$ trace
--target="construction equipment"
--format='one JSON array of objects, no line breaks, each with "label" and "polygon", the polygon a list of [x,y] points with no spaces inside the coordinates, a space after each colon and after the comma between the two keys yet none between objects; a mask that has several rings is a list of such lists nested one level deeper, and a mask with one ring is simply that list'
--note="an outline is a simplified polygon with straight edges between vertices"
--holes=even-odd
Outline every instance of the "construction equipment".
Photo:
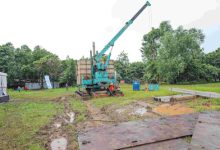
[{"label": "construction equipment", "polygon": [[[110,76],[107,70],[111,56],[112,49],[115,43],[118,39],[126,30],[135,20],[144,10],[147,6],[151,6],[150,2],[148,0],[141,8],[123,27],[110,41],[100,52],[96,51],[95,53],[95,48],[93,48],[93,52],[91,51],[90,51],[91,71],[91,77],[83,77],[82,80],[82,84],[79,89],[75,92],[77,96],[82,97],[80,98],[86,99],[92,96],[102,95],[111,96],[123,96],[123,94],[120,90],[119,86],[117,84],[116,78],[114,74]],[[107,55],[104,54],[111,48],[110,53]]]}]

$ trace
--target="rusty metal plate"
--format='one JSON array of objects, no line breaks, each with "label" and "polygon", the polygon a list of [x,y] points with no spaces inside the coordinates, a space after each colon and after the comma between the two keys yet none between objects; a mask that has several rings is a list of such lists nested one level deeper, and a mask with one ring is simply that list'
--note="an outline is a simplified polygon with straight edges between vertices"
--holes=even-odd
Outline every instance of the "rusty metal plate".
[{"label": "rusty metal plate", "polygon": [[188,150],[188,149],[190,145],[190,144],[185,141],[186,140],[180,139],[173,139],[175,140],[171,140],[160,142],[144,145],[131,148],[127,148],[123,150]]},{"label": "rusty metal plate", "polygon": [[91,129],[86,130],[83,132],[79,133],[78,138],[80,150],[104,150],[102,149],[109,150],[126,148],[162,141],[177,138],[188,136],[192,135],[194,128],[198,118],[198,114],[188,114],[186,115],[181,115],[148,120],[142,121],[131,122],[123,123],[116,125],[107,126]]},{"label": "rusty metal plate", "polygon": [[200,114],[193,134],[191,145],[191,150],[197,150],[201,149],[206,150],[220,150],[220,112],[216,112],[212,111],[214,112],[205,112]]}]

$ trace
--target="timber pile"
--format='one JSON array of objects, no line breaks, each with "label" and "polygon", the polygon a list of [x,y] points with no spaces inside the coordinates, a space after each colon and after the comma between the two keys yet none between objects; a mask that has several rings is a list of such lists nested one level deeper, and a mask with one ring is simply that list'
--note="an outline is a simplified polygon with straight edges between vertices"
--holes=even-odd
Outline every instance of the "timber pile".
[{"label": "timber pile", "polygon": [[[77,77],[77,85],[81,85],[83,75],[85,77],[91,78],[91,60],[89,59],[80,59],[82,60],[78,60],[77,63],[77,69],[76,73]],[[110,60],[109,65],[107,70],[108,70],[109,75],[114,75],[115,73],[114,65],[114,61],[112,60]]]},{"label": "timber pile", "polygon": [[[100,150],[111,150],[120,149],[133,150],[131,149],[140,150],[148,150],[152,149],[157,150],[161,149],[166,150],[193,149],[207,149],[212,150],[220,148],[220,112],[205,112],[207,113],[195,114],[180,115],[169,117],[165,117],[158,119],[146,120],[144,121],[130,122],[112,125],[107,125],[99,128],[89,129],[79,133],[78,138],[80,150],[93,150],[91,149]],[[192,143],[188,143],[181,138],[192,136]]]}]

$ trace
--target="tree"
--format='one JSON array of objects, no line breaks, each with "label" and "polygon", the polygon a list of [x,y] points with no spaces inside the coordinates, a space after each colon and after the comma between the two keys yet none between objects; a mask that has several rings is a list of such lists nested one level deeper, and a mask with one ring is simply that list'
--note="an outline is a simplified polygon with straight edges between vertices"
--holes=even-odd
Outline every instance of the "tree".
[{"label": "tree", "polygon": [[27,82],[29,81],[34,82],[39,82],[41,83],[41,87],[43,87],[44,75],[49,75],[53,82],[58,81],[62,83],[67,83],[67,81],[69,85],[72,85],[76,83],[76,61],[68,57],[67,58],[66,60],[61,61],[57,55],[53,54],[45,49],[39,46],[36,46],[33,51],[26,45],[22,45],[22,46],[18,48],[14,48],[14,46],[10,43],[5,43],[7,44],[0,45],[0,71],[2,71],[8,74],[8,83],[9,83],[11,87],[15,87],[19,85],[22,86]]},{"label": "tree", "polygon": [[16,77],[18,80],[22,80],[33,79],[35,73],[35,69],[33,65],[33,56],[32,51],[27,45],[23,45],[23,46],[20,47],[22,48],[18,48],[15,50],[15,54],[16,70],[17,70],[16,73]]},{"label": "tree", "polygon": [[53,54],[48,54],[50,55],[47,55],[34,62],[34,64],[37,69],[39,76],[39,77],[41,81],[41,88],[43,88],[43,80],[45,75],[50,75],[51,78],[53,82],[58,80],[58,76],[60,71],[60,67],[61,63],[59,58],[57,58],[59,57]]},{"label": "tree", "polygon": [[175,31],[165,33],[163,37],[161,39],[161,46],[159,52],[158,61],[159,71],[161,75],[163,75],[164,80],[169,82],[171,83],[175,83],[178,81],[196,81],[200,80],[200,73],[198,69],[202,64],[201,57],[202,59],[203,54],[202,50],[200,47],[201,44],[204,40],[204,36],[200,30],[192,29],[188,30],[184,30],[183,27],[179,26]]},{"label": "tree", "polygon": [[122,79],[126,81],[130,80],[128,76],[128,71],[129,63],[128,54],[123,51],[118,55],[116,62],[115,60],[115,68],[119,78],[116,79],[120,80]]},{"label": "tree", "polygon": [[144,81],[144,77],[143,79],[145,72],[145,68],[146,68],[144,63],[142,62],[133,62],[135,63],[131,63],[129,66],[128,71],[128,78],[130,81],[131,82],[134,80]]},{"label": "tree", "polygon": [[16,71],[15,55],[15,49],[12,43],[7,43],[5,44],[0,46],[0,70],[7,73],[8,75],[8,82],[10,85],[13,84],[14,80],[15,79],[17,70]]},{"label": "tree", "polygon": [[166,81],[170,83],[183,82],[191,82],[196,81],[209,80],[211,75],[208,72],[207,75],[203,72],[211,71],[213,74],[213,76],[216,76],[217,69],[207,65],[204,61],[204,53],[202,48],[201,50],[201,45],[204,41],[204,36],[202,31],[194,28],[187,30],[181,26],[174,30],[169,23],[165,21],[160,24],[159,28],[153,28],[148,34],[144,35],[141,50],[144,58],[144,62],[146,62],[147,70],[144,76],[148,81],[156,80],[159,81]]},{"label": "tree", "polygon": [[[212,66],[217,68],[220,69],[220,48],[219,48],[213,52],[211,52],[205,55],[205,61],[203,61],[207,64],[212,65]],[[217,77],[215,74],[215,80],[220,80],[220,72],[219,70]]]},{"label": "tree", "polygon": [[206,63],[214,66],[220,68],[220,48],[218,48],[218,49],[214,51],[207,54],[206,53],[205,60]]},{"label": "tree", "polygon": [[60,83],[63,84],[68,83],[68,85],[72,85],[76,84],[76,61],[72,59],[68,56],[67,56],[66,60],[63,60],[62,63],[62,71],[61,75],[59,79]]},{"label": "tree", "polygon": [[156,28],[152,28],[152,29],[148,34],[144,35],[142,43],[141,51],[143,59],[147,64],[146,69],[147,71],[145,75],[146,80],[150,81],[148,82],[155,81],[159,82],[160,78],[160,75],[158,70],[158,66],[157,62],[158,52],[161,46],[161,39],[166,32],[171,32],[173,31],[172,27],[169,23],[168,21],[165,21],[161,23],[159,28],[155,29]]}]

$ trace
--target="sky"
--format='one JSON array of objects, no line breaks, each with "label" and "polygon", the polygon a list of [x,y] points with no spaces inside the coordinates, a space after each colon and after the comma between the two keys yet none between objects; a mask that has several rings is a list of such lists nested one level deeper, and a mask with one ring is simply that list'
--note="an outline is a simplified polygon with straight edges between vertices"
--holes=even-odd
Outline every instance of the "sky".
[{"label": "sky", "polygon": [[[82,0],[78,1],[74,0],[0,0],[0,44],[4,44],[7,42],[12,42],[16,48],[24,44],[28,45],[32,50],[37,44],[48,50],[58,55],[61,59],[65,59],[67,55],[75,59],[79,59],[83,57],[89,57],[89,52],[92,48],[92,41],[96,42],[96,49],[100,51],[124,25],[144,4],[147,0]],[[152,6],[147,8],[128,29],[116,42],[112,54],[112,58],[116,59],[118,54],[124,50],[128,55],[130,61],[132,62],[141,60],[141,56],[140,49],[143,35],[150,31],[151,27],[158,27],[161,21],[169,20],[171,24],[175,28],[182,24],[186,28],[190,28],[194,27],[202,29],[206,36],[205,42],[203,45],[205,52],[210,52],[220,46],[220,0],[150,0]]]}]

